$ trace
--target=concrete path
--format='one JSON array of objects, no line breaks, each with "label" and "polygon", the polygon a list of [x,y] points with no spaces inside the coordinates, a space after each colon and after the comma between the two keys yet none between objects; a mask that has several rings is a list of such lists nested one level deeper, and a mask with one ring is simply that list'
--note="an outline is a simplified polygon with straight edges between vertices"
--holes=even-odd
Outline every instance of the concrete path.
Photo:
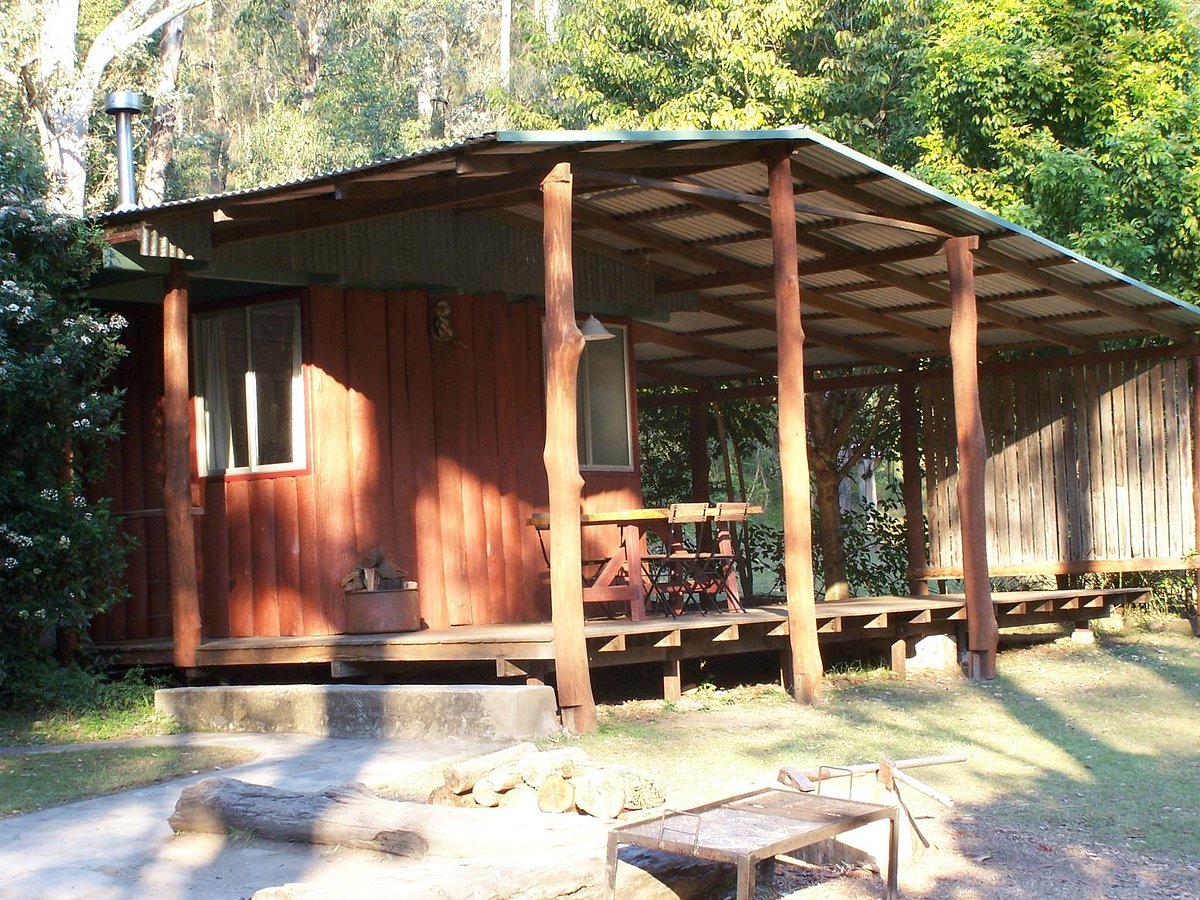
[{"label": "concrete path", "polygon": [[[111,900],[139,898],[212,900],[249,897],[259,888],[302,881],[335,885],[401,870],[408,862],[387,855],[331,847],[295,845],[209,835],[174,835],[166,822],[183,787],[206,776],[198,776],[47,810],[0,820],[0,898],[91,898]],[[437,783],[447,762],[496,749],[494,744],[337,739],[275,734],[191,734],[119,742],[123,745],[208,744],[245,748],[260,754],[256,760],[221,772],[246,781],[308,791],[350,781],[400,785],[417,797]]]}]

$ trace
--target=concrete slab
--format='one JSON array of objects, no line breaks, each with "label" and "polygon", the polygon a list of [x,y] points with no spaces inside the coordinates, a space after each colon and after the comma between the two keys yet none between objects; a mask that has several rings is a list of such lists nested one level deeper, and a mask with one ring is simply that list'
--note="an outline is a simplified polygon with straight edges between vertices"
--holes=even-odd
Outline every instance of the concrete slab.
[{"label": "concrete slab", "polygon": [[[157,900],[220,900],[250,896],[258,890],[286,882],[315,881],[335,885],[370,876],[399,877],[410,861],[381,854],[308,845],[278,844],[257,839],[195,834],[175,835],[166,822],[184,786],[208,775],[199,776],[0,820],[0,898],[7,900],[78,897],[106,900],[153,897]],[[180,735],[145,740],[148,745],[199,743],[248,748],[261,754],[257,760],[222,772],[246,781],[308,791],[353,780],[373,785],[405,783],[416,797],[441,780],[441,770],[449,763],[497,748],[497,744],[327,739],[292,735]]]},{"label": "concrete slab", "polygon": [[561,731],[553,689],[547,686],[475,685],[336,685],[228,686],[175,688],[156,691],[155,704],[159,711],[175,717],[187,730],[303,734],[343,738],[376,738],[422,740],[513,741],[546,736]]}]

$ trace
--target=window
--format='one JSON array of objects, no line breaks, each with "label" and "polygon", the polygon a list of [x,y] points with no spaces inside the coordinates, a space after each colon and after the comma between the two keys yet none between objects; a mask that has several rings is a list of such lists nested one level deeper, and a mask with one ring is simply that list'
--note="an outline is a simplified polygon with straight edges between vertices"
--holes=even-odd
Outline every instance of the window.
[{"label": "window", "polygon": [[232,309],[195,318],[198,389],[204,415],[198,444],[201,471],[211,473],[272,471],[304,465],[304,410],[301,374],[300,318],[299,302],[294,300]]},{"label": "window", "polygon": [[617,338],[587,342],[580,362],[577,403],[579,457],[581,466],[596,469],[631,469],[632,463],[626,329],[618,326],[605,325]]}]

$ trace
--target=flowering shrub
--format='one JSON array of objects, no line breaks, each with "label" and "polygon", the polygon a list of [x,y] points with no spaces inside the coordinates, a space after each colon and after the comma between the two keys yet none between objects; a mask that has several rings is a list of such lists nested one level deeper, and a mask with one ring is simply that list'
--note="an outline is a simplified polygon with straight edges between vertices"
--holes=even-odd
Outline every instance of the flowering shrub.
[{"label": "flowering shrub", "polygon": [[102,481],[111,440],[118,435],[119,393],[105,384],[124,352],[118,340],[123,319],[98,313],[76,296],[100,259],[100,240],[88,223],[51,212],[42,201],[45,185],[37,161],[11,136],[0,136],[0,447],[4,448],[0,476],[0,705],[12,699],[15,682],[38,670],[39,641],[52,627],[84,627],[94,615],[120,599],[125,552],[105,500],[94,499],[94,487]]}]

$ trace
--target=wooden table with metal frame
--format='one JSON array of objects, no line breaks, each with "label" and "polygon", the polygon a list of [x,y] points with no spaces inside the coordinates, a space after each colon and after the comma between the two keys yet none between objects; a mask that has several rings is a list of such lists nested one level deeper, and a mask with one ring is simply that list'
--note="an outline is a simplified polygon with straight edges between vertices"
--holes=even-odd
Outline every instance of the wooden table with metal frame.
[{"label": "wooden table with metal frame", "polygon": [[765,788],[682,811],[670,811],[656,817],[614,828],[609,834],[606,869],[607,896],[617,898],[618,847],[623,844],[661,850],[692,857],[737,865],[737,900],[753,900],[759,864],[769,861],[768,877],[774,878],[774,858],[876,821],[889,820],[889,840],[886,897],[897,898],[899,819],[897,807],[798,792],[785,788]]}]

